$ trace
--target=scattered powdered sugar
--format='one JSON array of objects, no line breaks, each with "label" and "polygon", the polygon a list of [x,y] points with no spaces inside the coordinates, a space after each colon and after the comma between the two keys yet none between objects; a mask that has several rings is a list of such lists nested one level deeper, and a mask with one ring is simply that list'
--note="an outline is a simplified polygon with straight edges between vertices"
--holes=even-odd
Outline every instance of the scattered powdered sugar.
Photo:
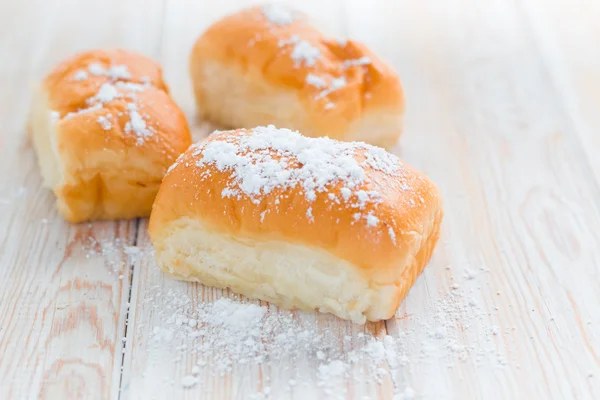
[{"label": "scattered powdered sugar", "polygon": [[396,235],[394,229],[391,227],[389,227],[388,232],[388,234],[391,239],[393,244],[396,245]]},{"label": "scattered powdered sugar", "polygon": [[136,104],[130,103],[127,107],[129,114],[130,121],[126,123],[125,128],[125,132],[129,133],[132,132],[137,136],[138,144],[143,144],[144,140],[149,137],[152,136],[152,132],[148,128],[145,121],[139,113]]},{"label": "scattered powdered sugar", "polygon": [[[377,191],[366,191],[361,187],[371,182],[363,167],[368,167],[402,179],[401,170],[402,164],[396,156],[363,143],[342,142],[326,138],[307,138],[294,131],[269,126],[256,128],[250,133],[195,145],[196,155],[202,155],[196,165],[201,168],[208,164],[221,171],[231,171],[231,180],[221,194],[224,197],[237,197],[244,195],[258,205],[260,198],[276,189],[285,189],[300,186],[308,202],[315,202],[318,193],[328,192],[335,184],[344,183],[340,191],[344,202],[352,208],[364,209],[367,204],[378,205],[383,199]],[[376,226],[379,220],[372,214],[367,220],[369,226]],[[364,162],[356,158],[360,154],[366,154]],[[309,219],[313,219],[312,208],[306,213]],[[340,204],[339,198],[331,201]]]},{"label": "scattered powdered sugar", "polygon": [[[367,166],[375,170],[383,172],[389,175],[394,175],[398,170],[396,163],[400,162],[399,161],[396,156],[388,152],[384,149],[379,147],[372,146],[369,147],[369,151],[365,153],[365,160],[362,164],[363,166]],[[406,184],[406,190],[411,190]]]},{"label": "scattered powdered sugar", "polygon": [[108,131],[109,130],[112,128],[112,125],[109,119],[111,117],[109,116],[100,116],[99,118],[98,116],[97,122],[100,124],[103,129]]},{"label": "scattered powdered sugar", "polygon": [[119,97],[119,93],[116,87],[110,83],[106,83],[101,86],[96,95],[89,99],[88,100],[88,105],[96,101],[101,103],[105,103],[110,102]]},{"label": "scattered powdered sugar", "polygon": [[196,385],[197,381],[197,380],[194,376],[190,375],[186,375],[188,376],[183,377],[181,381],[182,386],[185,388],[190,388]]},{"label": "scattered powdered sugar", "polygon": [[416,394],[415,390],[413,389],[409,386],[407,386],[402,393],[401,393],[396,396],[395,396],[393,400],[412,400],[415,398]]},{"label": "scattered powdered sugar", "polygon": [[309,73],[306,78],[306,83],[310,85],[314,86],[320,89],[326,87],[327,85],[327,81],[323,78],[316,75],[312,74]]},{"label": "scattered powdered sugar", "polygon": [[112,79],[130,79],[131,75],[128,70],[127,66],[123,65],[113,65],[108,69],[107,76],[111,78]]},{"label": "scattered powdered sugar", "polygon": [[378,225],[379,221],[379,217],[378,219],[372,212],[368,214],[366,218],[367,222],[367,226],[373,227]]},{"label": "scattered powdered sugar", "polygon": [[108,77],[113,80],[124,79],[130,79],[131,75],[126,65],[112,65],[107,69],[103,67],[100,63],[90,63],[88,66],[88,70],[92,75],[97,76],[104,76]]},{"label": "scattered powdered sugar", "polygon": [[102,75],[106,73],[106,71],[102,66],[101,64],[97,63],[90,63],[88,66],[88,71],[93,75],[97,76]]},{"label": "scattered powdered sugar", "polygon": [[280,39],[278,42],[278,47],[283,47],[289,44],[295,44],[299,42],[300,40],[299,36],[295,35],[293,35],[288,39]]},{"label": "scattered powdered sugar", "polygon": [[[73,77],[73,79],[80,81],[88,78],[88,73],[94,76],[105,76],[111,79],[111,82],[103,83],[95,95],[86,100],[88,107],[65,115],[65,120],[75,116],[95,111],[103,108],[106,103],[109,103],[119,98],[126,98],[133,101],[127,104],[129,120],[125,125],[125,132],[135,134],[137,138],[136,145],[142,145],[148,137],[152,136],[153,132],[147,125],[141,114],[137,111],[139,106],[134,103],[137,98],[137,93],[143,92],[151,85],[149,77],[145,76],[142,79],[143,84],[124,81],[132,77],[126,65],[119,64],[110,66],[106,68],[97,62],[88,64],[87,71],[81,70],[77,71]],[[110,119],[112,115],[100,116],[96,120],[104,130],[108,130],[112,129],[112,124]],[[118,117],[123,113],[117,113]]]},{"label": "scattered powdered sugar", "polygon": [[[488,310],[466,303],[467,297],[462,290],[442,293],[430,302],[409,306],[415,314],[397,316],[405,322],[387,326],[395,333],[388,335],[382,329],[375,335],[369,330],[356,332],[354,324],[336,319],[335,329],[329,329],[330,323],[320,323],[301,312],[293,312],[225,297],[206,302],[187,294],[197,291],[169,290],[156,285],[143,293],[142,307],[152,307],[153,318],[149,326],[137,326],[138,340],[148,352],[148,363],[163,367],[169,362],[181,364],[185,369],[180,385],[185,388],[195,387],[199,375],[203,378],[247,374],[255,367],[265,365],[272,370],[280,371],[279,377],[292,389],[297,386],[316,384],[327,398],[345,398],[349,380],[365,384],[384,384],[393,386],[394,399],[421,398],[405,379],[417,371],[424,373],[466,362],[479,366],[501,367],[507,364],[495,341],[498,335],[510,335],[510,327],[504,333],[495,325],[486,326],[485,321],[490,319]],[[330,320],[328,316],[321,314],[315,317],[322,322]],[[315,373],[306,375],[307,364]],[[464,335],[469,335],[470,339],[465,341]]]},{"label": "scattered powdered sugar", "polygon": [[[303,323],[291,312],[226,298],[220,298],[211,302],[201,302],[197,304],[181,292],[157,290],[152,290],[145,295],[144,304],[153,305],[159,314],[155,320],[158,324],[152,327],[148,336],[151,350],[170,347],[178,350],[173,355],[173,362],[180,362],[185,355],[193,354],[198,361],[181,383],[186,388],[195,385],[197,374],[223,376],[233,371],[266,363],[284,364],[290,369],[299,361],[309,359],[318,360],[317,383],[328,394],[333,394],[334,387],[349,377],[367,382],[373,379],[379,380],[391,370],[386,365],[386,356],[396,360],[400,348],[393,337],[387,335],[382,338],[361,334],[359,338],[347,336],[342,343],[336,333],[326,329],[318,328],[314,323]],[[290,386],[296,385],[297,374],[290,382]],[[355,365],[363,366],[362,370],[352,371]]]},{"label": "scattered powdered sugar", "polygon": [[[116,279],[122,279],[126,272],[127,266],[134,264],[137,259],[131,256],[135,253],[137,258],[141,257],[143,250],[135,246],[131,246],[126,244],[122,238],[99,238],[91,234],[83,237],[81,249],[83,250],[85,258],[102,257],[104,260],[104,265],[108,267]],[[92,229],[93,225],[89,223],[88,228]],[[123,257],[124,253],[128,257]]]},{"label": "scattered powdered sugar", "polygon": [[351,66],[361,66],[370,64],[372,62],[370,58],[365,56],[358,59],[356,59],[348,60],[344,61],[344,68],[348,68]]},{"label": "scattered powdered sugar", "polygon": [[[318,367],[317,374],[317,381],[319,386],[324,388],[324,393],[330,398],[335,395],[335,398],[345,399],[347,390],[343,384],[347,377],[350,368],[349,364],[341,360],[334,360],[330,362],[322,364]],[[342,393],[335,391],[342,386]]]},{"label": "scattered powdered sugar", "polygon": [[303,64],[306,66],[311,67],[315,65],[320,55],[320,50],[312,45],[306,40],[300,40],[296,42],[294,47],[291,53],[291,56],[294,61],[296,66],[300,66]]},{"label": "scattered powdered sugar", "polygon": [[98,103],[90,107],[79,110],[75,112],[71,112],[66,114],[63,118],[67,120],[77,116],[93,112],[102,109],[102,103]]},{"label": "scattered powdered sugar", "polygon": [[81,81],[86,79],[88,78],[88,74],[86,71],[82,70],[78,70],[73,76],[73,80],[77,81]]},{"label": "scattered powdered sugar", "polygon": [[115,84],[117,88],[120,88],[126,90],[127,92],[136,93],[142,92],[151,85],[147,84],[149,83],[140,84],[131,82],[126,82],[120,81]]},{"label": "scattered powdered sugar", "polygon": [[294,17],[293,12],[285,6],[281,4],[268,4],[261,7],[261,11],[264,17],[271,23],[282,26],[292,24]]},{"label": "scattered powdered sugar", "polygon": [[344,77],[340,77],[338,78],[334,78],[331,82],[330,87],[318,94],[315,99],[319,99],[328,95],[331,93],[344,87],[347,85],[347,81]]},{"label": "scattered powdered sugar", "polygon": [[124,249],[125,254],[129,257],[128,258],[129,263],[134,264],[138,261],[141,255],[141,249],[135,246],[125,246]]}]

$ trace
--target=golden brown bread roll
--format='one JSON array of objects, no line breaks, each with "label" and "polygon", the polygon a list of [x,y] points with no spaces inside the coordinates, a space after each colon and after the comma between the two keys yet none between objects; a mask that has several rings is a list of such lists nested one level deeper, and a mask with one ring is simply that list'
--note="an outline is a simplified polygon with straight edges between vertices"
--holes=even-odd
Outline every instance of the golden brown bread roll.
[{"label": "golden brown bread roll", "polygon": [[199,111],[201,115],[222,125],[232,128],[248,128],[270,124],[280,127],[298,130],[308,137],[327,136],[340,140],[361,141],[384,147],[390,147],[396,143],[402,131],[402,118],[404,111],[404,100],[402,87],[395,71],[364,46],[351,40],[341,41],[326,38],[308,22],[305,16],[282,5],[272,4],[244,10],[228,16],[211,26],[197,41],[191,53],[190,70]]},{"label": "golden brown bread roll", "polygon": [[185,116],[169,96],[167,87],[162,78],[161,68],[153,61],[139,54],[118,50],[97,50],[80,53],[58,65],[44,80],[34,95],[30,116],[29,129],[45,185],[56,193],[58,211],[71,222],[101,219],[134,218],[148,216],[161,181],[168,168],[192,142]]},{"label": "golden brown bread roll", "polygon": [[390,318],[430,258],[438,237],[442,214],[442,201],[436,186],[425,176],[382,149],[362,143],[338,141],[326,138],[309,138],[292,131],[269,126],[252,129],[218,132],[190,147],[171,168],[160,187],[150,219],[150,233],[159,267],[176,278],[233,290],[248,297],[265,300],[286,308],[317,309],[360,323]]}]

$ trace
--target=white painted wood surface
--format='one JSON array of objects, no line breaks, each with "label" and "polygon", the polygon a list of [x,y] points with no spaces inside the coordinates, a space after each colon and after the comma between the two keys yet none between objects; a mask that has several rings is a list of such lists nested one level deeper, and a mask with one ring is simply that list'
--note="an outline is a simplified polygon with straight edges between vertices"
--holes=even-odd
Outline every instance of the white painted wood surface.
[{"label": "white painted wood surface", "polygon": [[[600,149],[600,4],[593,0],[532,0],[376,1],[352,0],[291,2],[313,15],[329,33],[365,41],[396,67],[405,85],[407,100],[406,131],[396,152],[432,177],[444,193],[446,213],[442,238],[431,263],[412,290],[393,321],[359,327],[325,315],[294,313],[299,324],[333,332],[344,349],[359,347],[367,340],[361,334],[398,337],[403,358],[398,369],[382,363],[388,373],[380,381],[355,379],[355,374],[321,387],[316,371],[323,362],[312,353],[290,365],[277,361],[238,368],[223,377],[210,374],[210,364],[201,370],[198,384],[186,390],[180,383],[199,359],[197,354],[177,350],[177,340],[157,345],[151,341],[154,328],[162,326],[170,308],[161,299],[167,293],[192,300],[191,308],[223,295],[220,291],[166,279],[152,264],[146,220],[72,225],[59,219],[51,193],[40,188],[40,176],[25,130],[31,83],[41,78],[56,62],[78,50],[104,46],[119,46],[140,51],[161,62],[174,97],[186,113],[198,139],[212,128],[196,118],[187,72],[188,52],[197,35],[215,19],[252,2],[238,0],[116,1],[33,0],[0,2],[0,252],[0,399],[42,398],[260,398],[408,398],[413,388],[416,399],[491,398],[600,399],[600,159],[595,155]],[[129,258],[124,250],[136,243],[143,257]],[[370,366],[359,363],[355,368],[368,376]]]}]

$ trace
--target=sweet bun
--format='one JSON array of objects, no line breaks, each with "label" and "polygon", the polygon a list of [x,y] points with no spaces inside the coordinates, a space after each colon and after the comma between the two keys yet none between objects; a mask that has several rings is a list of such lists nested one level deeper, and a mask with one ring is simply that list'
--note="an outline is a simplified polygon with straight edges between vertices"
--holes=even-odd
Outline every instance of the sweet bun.
[{"label": "sweet bun", "polygon": [[149,230],[158,266],[173,277],[231,290],[249,297],[269,301],[284,308],[317,309],[359,323],[390,318],[429,260],[438,238],[443,213],[441,197],[435,185],[425,176],[382,149],[362,143],[338,141],[326,138],[309,138],[292,131],[269,126],[216,133],[190,147],[169,170],[160,188],[151,214]]},{"label": "sweet bun", "polygon": [[326,38],[299,12],[278,4],[270,4],[260,7],[250,8],[224,18],[207,29],[196,42],[191,54],[190,70],[199,111],[202,116],[229,128],[248,128],[270,124],[283,128],[291,128],[311,137],[328,136],[339,140],[361,141],[388,148],[396,143],[401,133],[404,102],[402,86],[395,71],[364,46],[354,41],[340,41]]},{"label": "sweet bun", "polygon": [[190,132],[184,115],[170,97],[159,66],[153,61],[135,52],[116,50],[97,50],[80,53],[58,65],[35,91],[30,115],[29,130],[39,163],[45,187],[52,189],[56,195],[58,211],[70,222],[79,222],[89,220],[131,218],[148,216],[161,181],[168,168],[191,143]]}]

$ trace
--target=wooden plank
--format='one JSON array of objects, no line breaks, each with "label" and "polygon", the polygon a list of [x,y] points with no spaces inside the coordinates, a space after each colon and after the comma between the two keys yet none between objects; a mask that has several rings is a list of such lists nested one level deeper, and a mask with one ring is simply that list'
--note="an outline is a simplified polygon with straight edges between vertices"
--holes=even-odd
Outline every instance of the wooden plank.
[{"label": "wooden plank", "polygon": [[548,74],[552,76],[558,98],[573,117],[571,122],[582,142],[581,157],[585,157],[596,177],[600,176],[600,162],[594,151],[600,147],[600,139],[597,134],[597,128],[600,124],[597,95],[600,91],[600,49],[597,45],[597,39],[600,35],[600,26],[597,22],[600,18],[600,3],[592,0],[581,0],[574,6],[566,6],[564,1],[553,0],[546,2],[535,0],[528,0],[519,4],[521,12],[531,25],[531,32],[541,53],[547,61],[545,66]]},{"label": "wooden plank", "polygon": [[33,150],[25,135],[25,126],[30,98],[30,86],[40,79],[55,63],[76,51],[98,46],[123,46],[152,54],[153,46],[160,34],[160,2],[151,3],[146,1],[105,3],[65,1],[59,2],[3,2],[0,6],[0,23],[7,34],[0,41],[0,54],[7,55],[0,67],[3,82],[0,106],[5,111],[0,116],[0,168],[6,172],[0,175],[0,352],[0,398],[116,398],[119,387],[127,299],[129,294],[130,263],[124,249],[135,242],[136,221],[107,222],[74,225],[64,222],[56,212],[52,193],[40,187],[41,181]]},{"label": "wooden plank", "polygon": [[[364,38],[394,62],[405,82],[408,101],[406,132],[400,149],[405,159],[424,170],[440,185],[445,196],[446,214],[441,243],[431,264],[401,307],[403,318],[388,322],[388,331],[404,338],[408,362],[395,379],[427,398],[597,398],[600,392],[598,355],[599,337],[593,333],[599,322],[595,306],[600,300],[597,252],[599,218],[596,182],[582,154],[578,135],[581,122],[591,123],[592,132],[600,128],[597,119],[584,121],[562,102],[552,70],[554,60],[538,47],[530,22],[545,15],[542,3],[526,17],[518,5],[501,1],[422,2],[391,5],[382,1],[378,6],[357,1],[348,4],[349,34]],[[591,22],[585,31],[578,31],[578,57],[585,57],[585,50],[595,52]],[[564,32],[578,25],[577,18],[566,21],[561,14]],[[575,8],[564,2],[554,2],[555,11]],[[592,75],[591,87],[598,85],[598,75]],[[556,23],[541,21],[554,29]]]}]

